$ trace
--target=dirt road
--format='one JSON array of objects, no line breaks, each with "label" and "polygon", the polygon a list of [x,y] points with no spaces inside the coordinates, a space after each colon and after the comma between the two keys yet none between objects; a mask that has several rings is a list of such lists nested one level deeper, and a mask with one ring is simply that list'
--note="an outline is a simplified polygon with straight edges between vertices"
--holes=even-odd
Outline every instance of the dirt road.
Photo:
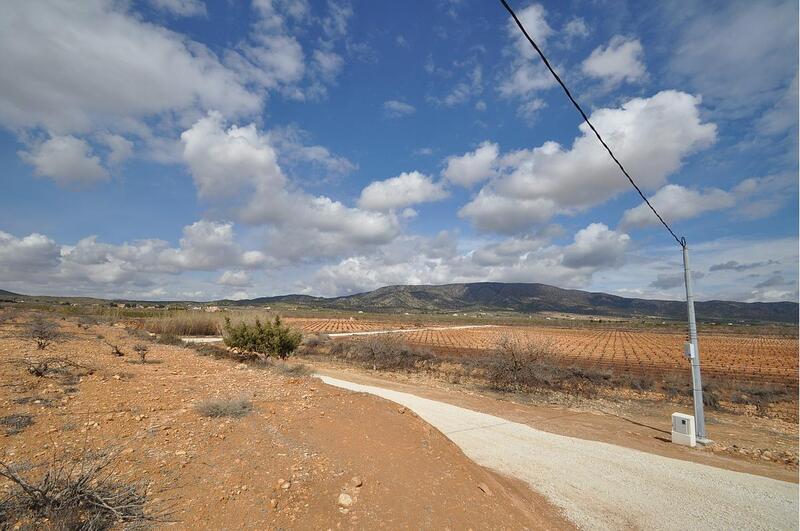
[{"label": "dirt road", "polygon": [[626,528],[649,529],[798,529],[798,485],[762,477],[659,456],[610,444],[552,434],[494,416],[392,390],[358,384],[320,375],[326,384],[380,396],[409,408],[446,435],[477,463],[526,482],[563,510],[566,516],[580,527],[587,529],[613,529]]}]

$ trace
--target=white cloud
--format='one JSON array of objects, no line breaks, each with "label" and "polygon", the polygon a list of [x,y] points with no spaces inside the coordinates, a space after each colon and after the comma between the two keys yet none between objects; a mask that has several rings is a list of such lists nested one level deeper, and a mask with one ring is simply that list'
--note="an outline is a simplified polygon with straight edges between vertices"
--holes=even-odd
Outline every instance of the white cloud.
[{"label": "white cloud", "polygon": [[401,208],[421,203],[437,201],[444,198],[448,195],[441,182],[435,184],[431,178],[417,171],[405,172],[395,177],[385,180],[372,182],[362,190],[358,203],[359,207],[371,210],[388,210]]},{"label": "white cloud", "polygon": [[398,118],[407,116],[412,114],[416,111],[415,107],[407,103],[397,100],[389,100],[384,102],[383,107],[385,115],[390,118]]},{"label": "white cloud", "polygon": [[630,236],[609,229],[606,225],[599,223],[593,223],[575,234],[574,243],[565,248],[563,262],[565,266],[573,268],[606,268],[621,265],[624,254],[630,242]]},{"label": "white cloud", "polygon": [[642,60],[643,48],[639,40],[616,35],[610,41],[606,47],[600,46],[594,49],[588,58],[584,60],[581,66],[583,73],[591,77],[603,80],[608,88],[612,88],[624,82],[632,83],[642,80],[646,75],[646,69]]},{"label": "white cloud", "polygon": [[94,155],[90,145],[85,141],[70,135],[55,136],[34,147],[29,151],[20,151],[19,155],[26,162],[34,167],[34,174],[51,178],[60,185],[75,184],[89,184],[108,179],[108,174],[101,164],[99,157]]},{"label": "white cloud", "polygon": [[575,40],[587,37],[590,34],[589,29],[584,19],[580,17],[574,17],[565,24],[561,33],[566,45],[569,46]]},{"label": "white cloud", "polygon": [[207,16],[206,4],[201,0],[150,0],[150,4],[157,9],[168,12],[176,16],[186,17],[197,16]]},{"label": "white cloud", "polygon": [[[798,69],[797,45],[798,41],[798,6],[795,0],[769,0],[760,2],[727,2],[699,13],[688,10],[685,31],[678,35],[678,45],[674,52],[670,66],[673,72],[689,80],[693,88],[703,96],[706,103],[729,117],[750,116],[766,104],[774,104],[791,83]],[[704,3],[696,7],[705,7]]]},{"label": "white cloud", "polygon": [[[668,223],[695,217],[706,212],[730,208],[736,203],[735,195],[730,192],[714,188],[700,191],[689,189],[679,185],[670,184],[663,187],[655,194],[647,199]],[[652,226],[659,225],[659,221],[646,204],[642,203],[634,208],[626,210],[620,223],[621,228]]]},{"label": "white cloud", "polygon": [[233,195],[246,187],[272,187],[283,188],[286,179],[277,163],[277,154],[264,136],[259,134],[254,123],[244,127],[232,126],[225,131],[223,116],[217,112],[211,112],[180,135],[184,148],[183,156],[190,169],[200,197],[211,199]]},{"label": "white cloud", "polygon": [[134,143],[120,135],[108,133],[100,134],[98,139],[109,148],[110,152],[107,158],[108,163],[113,165],[118,164],[132,156],[134,148]]},{"label": "white cloud", "polygon": [[251,280],[247,271],[243,271],[241,270],[237,271],[225,270],[218,280],[218,283],[223,285],[235,287],[245,287],[251,285]]},{"label": "white cloud", "polygon": [[757,126],[760,132],[767,135],[776,135],[793,130],[795,135],[797,134],[798,114],[798,73],[796,72],[794,78],[778,101],[761,116],[757,121]]},{"label": "white cloud", "polygon": [[314,291],[328,295],[353,293],[393,284],[440,284],[458,282],[493,281],[508,282],[540,282],[565,287],[579,288],[585,286],[596,273],[622,264],[628,244],[628,236],[610,230],[602,224],[593,224],[577,233],[574,243],[564,247],[552,244],[546,236],[510,238],[499,241],[477,243],[470,251],[460,250],[453,234],[443,232],[434,237],[405,236],[369,254],[354,255],[319,269],[313,280]]},{"label": "white cloud", "polygon": [[319,181],[326,182],[349,174],[358,169],[358,165],[344,157],[333,153],[322,145],[308,145],[309,134],[305,131],[294,126],[271,129],[267,135],[269,144],[277,151],[279,162],[282,167],[296,168],[300,171],[304,172],[304,176],[315,171],[322,172],[323,176]]},{"label": "white cloud", "polygon": [[95,0],[75,2],[53,0],[42,2],[0,2],[0,110],[0,123],[9,127],[44,127],[56,133],[88,131],[100,125],[118,127],[125,123],[169,111],[183,111],[197,107],[214,108],[229,114],[250,113],[261,109],[261,96],[247,89],[232,71],[223,66],[209,49],[183,36],[146,22],[126,11],[126,3]]},{"label": "white cloud", "polygon": [[[520,99],[527,101],[534,98],[537,92],[553,87],[556,83],[552,76],[513,20],[509,20],[507,24],[507,34],[513,45],[506,49],[504,54],[512,58],[509,67],[503,70],[499,78],[498,90],[502,97]],[[518,12],[518,17],[528,32],[541,48],[545,46],[549,37],[552,33],[552,29],[545,19],[545,9],[539,4],[532,4]]]},{"label": "white cloud", "polygon": [[213,203],[228,202],[237,219],[247,224],[268,226],[271,254],[277,257],[307,259],[336,255],[360,246],[386,243],[399,234],[398,220],[393,214],[362,210],[350,207],[324,196],[313,196],[293,187],[278,164],[276,151],[270,143],[268,135],[259,132],[254,123],[244,127],[232,126],[227,129],[219,113],[209,113],[181,135],[184,145],[184,157],[189,166],[201,197]]},{"label": "white cloud", "polygon": [[[452,107],[463,104],[469,101],[482,93],[483,87],[482,83],[483,75],[483,71],[480,64],[474,64],[467,72],[464,78],[455,85],[445,96],[440,98],[431,96],[427,98],[432,104],[448,107]],[[475,60],[466,61],[470,64]]]},{"label": "white cloud", "polygon": [[458,216],[469,219],[476,228],[482,231],[504,233],[514,233],[527,230],[533,225],[543,225],[559,212],[558,205],[552,200],[545,198],[539,198],[529,199],[500,196],[489,189],[484,188],[470,202],[460,209]]},{"label": "white cloud", "polygon": [[[603,202],[618,194],[629,190],[629,185],[585,124],[580,124],[581,133],[568,150],[554,142],[547,142],[539,147],[509,153],[499,159],[500,173],[484,186],[476,198],[461,209],[460,215],[469,219],[480,229],[502,232],[516,232],[546,221],[557,213],[570,214]],[[716,138],[715,124],[702,123],[699,114],[699,98],[677,91],[663,91],[649,98],[634,98],[616,109],[597,109],[590,118],[608,140],[617,155],[642,188],[649,190],[664,184],[667,177],[678,169],[687,156],[712,144]]]},{"label": "white cloud", "polygon": [[748,178],[739,183],[732,191],[737,199],[737,205],[736,214],[745,219],[751,220],[765,218],[775,214],[788,203],[797,192],[797,175],[792,173],[780,173],[763,177]]},{"label": "white cloud", "polygon": [[461,156],[451,156],[446,159],[446,166],[441,175],[451,182],[466,187],[470,187],[493,176],[495,172],[499,151],[498,144],[486,141],[479,145],[476,149]]},{"label": "white cloud", "polygon": [[268,259],[260,250],[245,251],[236,243],[232,223],[199,221],[185,228],[178,247],[171,247],[164,240],[152,239],[138,240],[117,245],[99,242],[96,236],[85,237],[73,245],[60,245],[40,233],[18,238],[0,231],[0,274],[3,279],[27,291],[55,285],[69,291],[99,293],[106,296],[126,290],[142,295],[142,288],[150,288],[158,284],[173,286],[175,277],[193,271],[215,271],[229,266],[246,269],[264,267]]},{"label": "white cloud", "polygon": [[[541,4],[533,3],[522,9],[517,11],[517,16],[523,26],[531,37],[538,43],[546,42],[553,31],[547,22],[545,18],[546,13],[544,8]],[[532,48],[514,21],[509,19],[506,30],[509,37],[515,43],[518,53],[530,58],[534,57],[536,53]]]},{"label": "white cloud", "polygon": [[[694,279],[695,294],[698,300],[735,300],[749,302],[798,301],[798,250],[796,237],[782,238],[768,238],[760,237],[755,239],[739,238],[725,238],[703,242],[688,240]],[[627,295],[666,299],[681,300],[685,295],[682,277],[681,248],[676,244],[647,246],[630,251],[625,264],[619,267],[607,269],[595,275],[589,288]],[[745,264],[747,268],[719,267],[726,264]],[[757,262],[753,262],[753,257],[769,257]]]},{"label": "white cloud", "polygon": [[22,238],[17,238],[6,232],[0,231],[0,273],[5,281],[17,280],[28,275],[39,275],[42,271],[57,266],[59,259],[59,246],[51,239],[43,235],[36,233],[31,234]]}]

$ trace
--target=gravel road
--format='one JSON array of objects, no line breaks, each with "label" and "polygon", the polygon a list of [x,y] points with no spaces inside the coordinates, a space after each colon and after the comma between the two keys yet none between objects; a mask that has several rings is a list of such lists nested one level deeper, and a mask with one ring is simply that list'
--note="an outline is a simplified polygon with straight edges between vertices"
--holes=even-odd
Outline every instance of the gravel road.
[{"label": "gravel road", "polygon": [[659,456],[615,445],[552,434],[494,416],[392,390],[357,384],[325,376],[319,376],[325,383],[342,388],[374,394],[405,406],[442,432],[463,450],[465,454],[479,464],[524,481],[563,510],[568,518],[584,529],[656,529],[673,530],[696,529],[756,529],[771,530],[798,529],[798,485],[762,477]]}]

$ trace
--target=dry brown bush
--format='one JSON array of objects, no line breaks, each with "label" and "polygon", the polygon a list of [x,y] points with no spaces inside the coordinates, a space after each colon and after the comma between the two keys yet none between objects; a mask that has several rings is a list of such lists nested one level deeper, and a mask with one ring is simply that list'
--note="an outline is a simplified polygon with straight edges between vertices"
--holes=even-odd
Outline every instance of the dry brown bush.
[{"label": "dry brown bush", "polygon": [[224,417],[242,417],[248,414],[252,409],[252,403],[243,397],[238,399],[213,399],[205,400],[197,404],[195,408],[200,415],[213,418]]},{"label": "dry brown bush", "polygon": [[380,334],[360,340],[334,342],[329,351],[331,355],[355,362],[372,370],[385,371],[412,371],[421,369],[426,363],[435,357],[428,350],[407,344],[395,336]]},{"label": "dry brown bush", "polygon": [[146,484],[125,482],[110,468],[111,458],[106,456],[92,459],[85,453],[79,458],[74,460],[54,458],[51,462],[30,467],[19,467],[0,460],[0,476],[10,482],[10,487],[0,501],[0,529],[18,528],[31,529],[76,530],[92,531],[164,522],[167,517],[166,513],[149,513],[144,510],[146,499]]}]

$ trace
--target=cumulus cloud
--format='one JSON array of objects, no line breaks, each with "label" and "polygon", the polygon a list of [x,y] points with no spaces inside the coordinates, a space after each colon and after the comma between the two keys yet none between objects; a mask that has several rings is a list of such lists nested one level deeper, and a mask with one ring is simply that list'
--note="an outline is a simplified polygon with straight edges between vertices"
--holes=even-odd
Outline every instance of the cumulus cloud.
[{"label": "cumulus cloud", "polygon": [[[511,44],[504,53],[512,58],[508,67],[502,70],[497,88],[501,96],[505,98],[522,100],[524,104],[536,98],[536,93],[555,86],[556,82],[541,61],[538,56],[514,22],[510,20],[507,24],[506,31]],[[524,27],[540,46],[545,46],[549,37],[553,31],[546,19],[546,13],[542,5],[534,3],[521,10],[517,14]],[[529,104],[526,109],[531,110]]]},{"label": "cumulus cloud", "polygon": [[594,223],[576,233],[573,244],[569,245],[564,251],[563,264],[568,267],[575,268],[592,267],[590,268],[612,267],[621,264],[623,256],[630,242],[630,237],[626,234],[622,234],[610,229],[605,225],[600,223]]},{"label": "cumulus cloud", "polygon": [[201,107],[214,108],[232,115],[257,111],[261,106],[261,96],[250,90],[204,46],[176,33],[143,21],[126,10],[127,3],[98,0],[71,2],[54,0],[45,2],[0,2],[0,110],[0,122],[11,127],[44,127],[57,133],[91,130],[99,125],[119,126],[123,123],[169,111],[179,111]]},{"label": "cumulus cloud", "polygon": [[415,107],[407,103],[397,100],[389,100],[384,102],[383,107],[385,115],[390,118],[401,118],[415,113],[416,109]]},{"label": "cumulus cloud", "polygon": [[643,53],[643,48],[639,40],[634,38],[627,38],[616,34],[605,47],[601,46],[594,49],[588,58],[584,60],[581,66],[583,73],[590,77],[602,80],[608,88],[612,88],[624,82],[632,83],[642,80],[646,75],[646,68],[642,61]]},{"label": "cumulus cloud", "polygon": [[[555,142],[547,142],[540,147],[512,152],[500,157],[498,175],[487,183],[476,197],[459,211],[459,215],[468,219],[479,229],[510,233],[524,230],[548,220],[557,213],[570,214],[603,202],[618,194],[629,190],[629,185],[585,124],[580,124],[581,133],[568,149]],[[592,113],[591,120],[611,141],[615,152],[645,190],[662,185],[668,176],[677,170],[687,156],[712,144],[716,138],[716,125],[700,121],[699,98],[678,91],[663,91],[649,98],[635,98],[614,109],[599,109]]]},{"label": "cumulus cloud", "polygon": [[499,151],[498,144],[486,141],[479,145],[476,149],[461,156],[451,156],[446,159],[446,166],[441,175],[450,182],[466,187],[470,187],[493,176],[495,172]]},{"label": "cumulus cloud", "polygon": [[0,231],[0,272],[6,281],[13,280],[29,275],[34,275],[57,265],[60,256],[59,247],[53,240],[43,235],[36,233],[31,234],[22,238],[17,238],[6,232]]},{"label": "cumulus cloud", "polygon": [[[679,185],[670,184],[663,187],[648,200],[668,223],[695,217],[703,213],[732,207],[736,203],[735,194],[720,189],[692,190]],[[661,223],[646,204],[642,203],[634,208],[626,210],[620,223],[621,228],[653,226]]]},{"label": "cumulus cloud", "polygon": [[96,236],[85,237],[73,245],[58,244],[53,240],[40,234],[33,234],[19,238],[0,231],[0,276],[7,282],[14,282],[26,287],[55,285],[68,286],[70,290],[85,290],[104,294],[125,288],[135,288],[138,292],[144,287],[153,286],[158,280],[168,284],[163,274],[171,277],[191,271],[214,271],[227,267],[246,269],[265,267],[267,259],[263,252],[256,250],[244,250],[236,242],[232,223],[198,221],[184,228],[178,247],[171,247],[168,242],[157,239],[137,240],[116,245],[100,242]]},{"label": "cumulus cloud", "polygon": [[251,285],[251,280],[247,271],[243,271],[241,270],[237,271],[225,270],[218,280],[218,283],[224,285],[234,287],[246,287]]},{"label": "cumulus cloud", "polygon": [[19,152],[20,157],[26,162],[34,167],[34,174],[41,176],[51,178],[57,183],[62,185],[73,184],[89,184],[108,179],[108,174],[101,164],[99,157],[93,154],[91,147],[87,142],[71,135],[52,137],[29,150]]},{"label": "cumulus cloud", "polygon": [[442,184],[436,183],[428,176],[416,171],[402,173],[395,177],[385,180],[372,182],[362,190],[357,206],[365,209],[382,211],[401,208],[421,203],[437,201],[448,195]]},{"label": "cumulus cloud", "polygon": [[243,127],[233,126],[224,130],[224,120],[220,112],[210,112],[207,116],[197,121],[192,127],[181,134],[181,139],[184,147],[183,156],[191,171],[200,197],[209,198],[232,195],[247,186],[264,188],[269,187],[283,188],[286,179],[278,165],[277,154],[264,135],[260,135],[254,123]]},{"label": "cumulus cloud", "polygon": [[434,284],[483,281],[526,282],[540,282],[565,287],[582,288],[596,273],[623,263],[627,245],[627,236],[616,232],[601,224],[592,224],[578,233],[571,244],[564,247],[552,244],[545,233],[535,236],[514,237],[480,243],[468,251],[460,251],[455,234],[443,232],[433,237],[403,236],[371,253],[349,256],[338,263],[322,266],[312,280],[317,292],[330,295],[353,293],[392,284]]},{"label": "cumulus cloud", "polygon": [[278,164],[276,151],[269,142],[268,136],[258,131],[255,125],[225,127],[224,121],[218,113],[209,113],[181,135],[184,146],[184,157],[191,171],[201,197],[213,203],[230,201],[232,210],[240,221],[253,225],[267,225],[270,229],[271,253],[276,256],[299,258],[336,255],[354,247],[386,243],[399,234],[399,224],[395,215],[349,207],[326,196],[314,196],[290,186],[289,181]]}]

